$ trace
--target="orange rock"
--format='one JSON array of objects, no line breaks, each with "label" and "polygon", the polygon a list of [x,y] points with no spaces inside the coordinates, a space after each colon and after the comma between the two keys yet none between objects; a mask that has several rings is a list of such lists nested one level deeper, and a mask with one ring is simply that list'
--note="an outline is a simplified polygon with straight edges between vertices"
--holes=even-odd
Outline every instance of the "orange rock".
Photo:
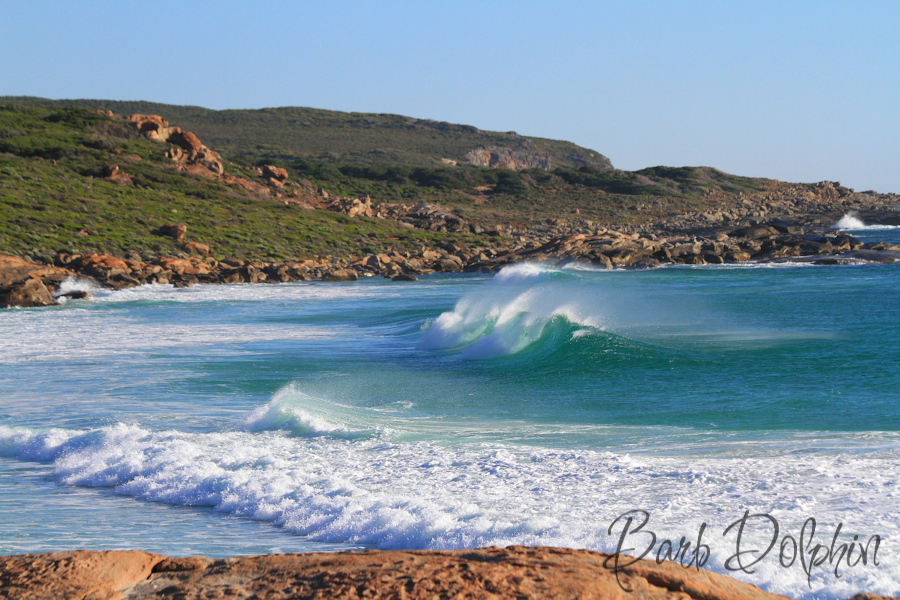
[{"label": "orange rock", "polygon": [[168,127],[170,123],[158,115],[154,115],[134,114],[128,117],[128,121],[136,124],[140,131],[142,124],[154,124],[156,125],[155,129]]},{"label": "orange rock", "polygon": [[252,182],[243,178],[226,175],[224,178],[224,182],[229,185],[236,185],[247,191],[259,194],[268,194],[268,189],[264,186],[255,182]]},{"label": "orange rock", "polygon": [[124,173],[118,173],[105,178],[105,180],[121,185],[133,185],[133,180],[134,176],[130,174]]},{"label": "orange rock", "polygon": [[72,552],[0,557],[0,589],[17,598],[102,598],[106,599],[219,598],[226,600],[241,598],[274,599],[311,598],[404,598],[411,600],[438,598],[539,599],[559,598],[661,600],[785,600],[751,585],[704,570],[686,569],[676,564],[641,561],[620,571],[620,579],[633,593],[624,592],[613,571],[603,564],[608,555],[590,551],[536,547],[488,548],[473,550],[441,551],[383,551],[295,554],[243,557],[214,560],[199,557],[174,559],[136,551],[120,552]]},{"label": "orange rock", "polygon": [[69,265],[73,268],[85,270],[96,268],[110,269],[115,268],[128,268],[127,263],[120,259],[103,254],[94,253],[92,254],[84,255],[76,259]]},{"label": "orange rock", "polygon": [[186,152],[182,148],[176,147],[170,147],[166,152],[166,156],[175,162],[182,163],[186,161],[188,156]]},{"label": "orange rock", "polygon": [[167,141],[175,144],[189,152],[199,152],[203,146],[198,137],[194,134],[190,132],[180,130],[173,133],[169,136]]},{"label": "orange rock", "polygon": [[205,178],[212,179],[216,179],[217,173],[216,173],[205,166],[198,164],[187,164],[180,168],[182,170]]},{"label": "orange rock", "polygon": [[94,552],[79,550],[79,551],[3,557],[0,561],[0,594],[9,598],[28,598],[36,600],[53,600],[65,598],[90,598],[100,600],[116,600],[127,597],[121,593],[150,576],[154,566],[165,557],[138,551],[116,551]]},{"label": "orange rock", "polygon": [[197,242],[187,242],[183,247],[184,251],[192,254],[196,254],[204,256],[209,255],[211,251],[208,245]]},{"label": "orange rock", "polygon": [[277,167],[270,165],[264,165],[262,168],[262,175],[264,178],[276,180],[282,182],[286,181],[288,178],[288,173],[286,169]]}]

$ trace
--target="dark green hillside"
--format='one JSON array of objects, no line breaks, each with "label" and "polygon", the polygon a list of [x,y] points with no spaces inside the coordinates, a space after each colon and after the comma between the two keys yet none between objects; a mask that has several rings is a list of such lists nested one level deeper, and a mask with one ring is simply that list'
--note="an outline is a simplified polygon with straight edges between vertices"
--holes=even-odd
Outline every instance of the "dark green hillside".
[{"label": "dark green hillside", "polygon": [[442,158],[466,163],[466,153],[483,146],[507,148],[511,150],[549,155],[553,167],[591,166],[609,170],[613,167],[606,157],[595,151],[579,147],[569,142],[522,136],[512,132],[506,133],[483,131],[474,127],[386,114],[351,113],[296,107],[217,111],[193,106],[176,106],[156,103],[95,100],[49,100],[27,97],[0,97],[0,102],[39,106],[84,106],[112,111],[117,114],[159,114],[169,121],[197,134],[208,146],[231,156],[260,156],[285,159],[302,158],[319,162],[367,166],[412,166],[427,167],[444,164]]}]

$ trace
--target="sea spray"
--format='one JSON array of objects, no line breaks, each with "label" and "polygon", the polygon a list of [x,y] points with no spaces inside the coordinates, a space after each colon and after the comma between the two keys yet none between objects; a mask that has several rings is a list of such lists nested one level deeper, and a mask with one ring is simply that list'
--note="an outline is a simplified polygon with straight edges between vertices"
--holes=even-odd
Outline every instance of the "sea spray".
[{"label": "sea spray", "polygon": [[629,274],[587,270],[555,269],[541,265],[522,264],[502,269],[497,277],[460,299],[452,311],[445,312],[425,326],[420,346],[424,350],[456,349],[466,359],[488,359],[520,353],[539,342],[553,323],[566,322],[571,330],[571,338],[583,337],[589,332],[602,333],[645,344],[666,347],[683,347],[700,344],[725,348],[738,344],[766,345],[806,337],[806,333],[772,329],[761,323],[756,325],[746,322],[736,326],[734,316],[705,304],[702,298],[688,296],[685,290],[673,290],[666,296],[649,296],[641,287],[623,279]]},{"label": "sea spray", "polygon": [[842,216],[840,220],[830,227],[833,230],[847,230],[851,231],[872,230],[888,230],[900,228],[900,226],[892,225],[870,224],[866,224],[863,220],[859,218],[856,212],[851,211]]}]

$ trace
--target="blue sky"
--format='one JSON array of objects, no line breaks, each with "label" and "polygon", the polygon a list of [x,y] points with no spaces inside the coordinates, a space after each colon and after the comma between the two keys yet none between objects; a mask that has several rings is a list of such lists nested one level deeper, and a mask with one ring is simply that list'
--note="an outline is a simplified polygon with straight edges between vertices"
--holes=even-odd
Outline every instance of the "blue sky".
[{"label": "blue sky", "polygon": [[0,0],[0,95],[145,100],[223,109],[297,105],[347,111],[393,113],[473,125],[480,128],[569,140],[607,155],[616,167],[632,170],[654,165],[709,165],[737,174],[800,181],[838,180],[850,187],[900,193],[900,35],[900,2],[660,2],[633,0],[628,2],[230,2],[69,2]]}]

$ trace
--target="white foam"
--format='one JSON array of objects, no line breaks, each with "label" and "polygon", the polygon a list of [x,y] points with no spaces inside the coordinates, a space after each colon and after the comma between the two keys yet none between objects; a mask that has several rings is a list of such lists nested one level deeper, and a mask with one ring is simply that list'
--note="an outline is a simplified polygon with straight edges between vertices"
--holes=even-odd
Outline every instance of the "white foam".
[{"label": "white foam", "polygon": [[149,430],[135,425],[119,424],[88,431],[37,431],[0,427],[0,455],[26,460],[53,461],[55,478],[66,485],[115,486],[115,492],[146,500],[213,507],[220,511],[273,522],[287,530],[320,541],[363,544],[384,548],[464,548],[491,545],[534,544],[614,550],[616,539],[605,532],[617,515],[639,507],[652,513],[649,527],[661,537],[695,536],[701,522],[707,522],[712,556],[709,567],[718,572],[733,549],[721,532],[747,510],[773,513],[784,530],[796,536],[804,520],[813,515],[824,533],[843,521],[845,535],[884,535],[878,566],[843,570],[841,580],[825,569],[815,572],[809,586],[800,568],[784,569],[772,558],[758,573],[739,577],[773,592],[800,598],[845,598],[861,590],[889,594],[900,577],[898,494],[900,443],[889,434],[869,452],[841,451],[842,446],[872,447],[870,442],[847,434],[829,444],[808,434],[781,442],[754,442],[754,452],[742,457],[745,444],[718,444],[716,453],[696,451],[689,456],[543,448],[491,443],[389,443],[376,439],[345,440],[319,436],[294,438],[277,431],[200,433]]},{"label": "white foam", "polygon": [[[157,320],[153,321],[122,314],[99,313],[82,305],[77,307],[73,304],[65,309],[56,311],[22,311],[6,315],[0,323],[0,362],[7,363],[53,361],[64,359],[91,359],[106,356],[125,357],[139,353],[195,347],[219,345],[226,341],[233,344],[279,340],[324,339],[342,335],[344,330],[339,326],[319,327],[296,324],[288,328],[278,324],[256,323],[251,326],[241,323],[212,323],[198,316],[169,322]],[[96,297],[102,303],[109,298]]]},{"label": "white foam", "polygon": [[551,273],[555,271],[551,268],[543,264],[526,262],[511,265],[504,267],[492,278],[488,281],[488,285],[497,286],[518,286],[534,284],[545,279]]},{"label": "white foam", "polygon": [[[70,276],[61,283],[59,289],[54,295],[56,297],[69,293],[82,291],[91,293],[93,295],[104,291],[103,289],[96,286],[92,281],[78,277]],[[65,297],[60,299],[65,301]]]},{"label": "white foam", "polygon": [[900,226],[873,224],[867,225],[859,218],[855,212],[849,212],[842,216],[840,220],[831,227],[831,229],[838,230],[858,231],[861,230],[884,230],[900,228]]},{"label": "white foam", "polygon": [[377,296],[386,298],[403,296],[403,292],[399,289],[369,284],[362,282],[352,286],[342,286],[320,282],[295,282],[289,283],[232,284],[196,285],[186,288],[179,288],[166,284],[150,284],[114,291],[103,297],[106,302],[161,301],[183,303],[224,302],[288,302],[307,300],[351,300]]},{"label": "white foam", "polygon": [[[358,411],[324,400],[314,398],[304,392],[296,384],[289,384],[274,395],[273,400],[238,421],[237,430],[253,432],[285,430],[292,435],[308,437],[327,436],[348,439],[366,438],[383,435],[388,431],[383,427],[367,427],[365,421],[361,422]],[[335,422],[335,417],[344,419],[340,422]],[[358,423],[355,427],[350,425],[354,421]]]}]

